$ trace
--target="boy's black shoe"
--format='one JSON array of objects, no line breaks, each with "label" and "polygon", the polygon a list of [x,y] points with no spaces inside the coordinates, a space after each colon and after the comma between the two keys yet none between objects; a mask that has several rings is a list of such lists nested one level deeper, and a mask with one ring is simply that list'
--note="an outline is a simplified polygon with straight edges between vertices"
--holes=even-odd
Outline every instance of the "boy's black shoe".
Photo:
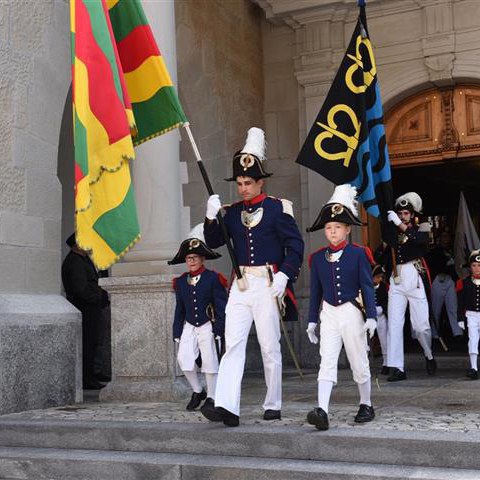
[{"label": "boy's black shoe", "polygon": [[390,369],[389,367],[384,365],[383,367],[382,365],[382,368],[380,372],[381,375],[389,375],[390,373]]},{"label": "boy's black shoe", "polygon": [[366,423],[372,421],[375,417],[375,413],[373,407],[365,404],[360,404],[359,409],[354,419],[355,423]]},{"label": "boy's black shoe", "polygon": [[207,400],[200,410],[203,416],[209,420],[213,422],[222,422],[223,420],[224,425],[231,427],[235,427],[239,425],[239,416],[232,413],[222,407],[215,407],[212,399],[207,399]]},{"label": "boy's black shoe", "polygon": [[391,374],[387,379],[387,381],[392,382],[400,381],[405,380],[407,379],[405,372],[402,372],[400,369],[396,368],[395,368]]},{"label": "boy's black shoe", "polygon": [[271,420],[280,420],[281,418],[281,410],[275,410],[269,409],[264,412],[263,419],[268,421]]},{"label": "boy's black shoe", "polygon": [[216,407],[216,408],[221,414],[224,425],[231,427],[235,427],[239,426],[239,416],[234,414],[231,412],[227,410],[222,407]]},{"label": "boy's black shoe", "polygon": [[472,368],[471,368],[467,370],[466,375],[469,378],[473,380],[477,380],[479,378],[478,375],[478,371]]},{"label": "boy's black shoe", "polygon": [[199,407],[200,403],[207,397],[207,394],[203,388],[200,393],[194,392],[193,393],[190,402],[187,404],[186,409],[190,411],[194,410]]},{"label": "boy's black shoe", "polygon": [[313,425],[319,430],[323,431],[328,430],[329,426],[328,414],[321,408],[315,408],[307,414],[307,422],[312,425]]},{"label": "boy's black shoe", "polygon": [[426,358],[426,366],[427,374],[431,376],[435,375],[437,370],[437,366],[436,362],[434,358],[430,359],[430,360]]}]

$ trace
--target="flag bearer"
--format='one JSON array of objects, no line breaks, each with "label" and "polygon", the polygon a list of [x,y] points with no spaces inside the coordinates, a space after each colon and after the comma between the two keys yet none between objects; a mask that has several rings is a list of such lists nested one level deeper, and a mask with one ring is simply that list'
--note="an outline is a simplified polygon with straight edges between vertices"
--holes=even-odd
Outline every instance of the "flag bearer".
[{"label": "flag bearer", "polygon": [[[167,263],[171,265],[187,263],[188,272],[174,279],[173,286],[176,296],[176,305],[173,326],[173,340],[179,344],[177,358],[179,365],[193,390],[192,397],[186,408],[188,410],[195,410],[204,399],[206,405],[213,404],[215,392],[218,368],[218,343],[224,335],[225,308],[227,299],[227,281],[223,275],[205,268],[204,261],[219,258],[221,255],[208,248],[204,241],[203,234],[203,225],[199,224],[190,233],[187,239],[181,243],[179,250],[173,259]],[[201,355],[201,368],[205,376],[207,387],[207,392],[202,388],[197,373],[196,358]]]},{"label": "flag bearer", "polygon": [[[263,191],[265,178],[272,176],[264,170],[265,146],[264,133],[260,128],[249,128],[245,147],[235,154],[233,160],[233,176],[227,180],[236,182],[238,194],[243,200],[226,208],[224,219],[228,233],[232,240],[235,255],[247,285],[241,285],[236,279],[232,284],[226,310],[226,322],[225,331],[226,351],[220,363],[215,402],[215,408],[202,409],[203,416],[212,421],[221,421],[228,426],[239,426],[241,386],[245,363],[247,339],[253,322],[255,323],[256,332],[262,355],[267,391],[263,406],[263,420],[281,419],[282,385],[282,362],[280,346],[280,317],[279,300],[286,303],[286,318],[293,319],[296,314],[292,285],[298,276],[303,257],[304,244],[293,215],[293,207],[290,201],[267,196]],[[216,220],[221,205],[218,195],[212,195],[208,201],[204,231],[207,244],[213,249],[225,244],[220,227]]]},{"label": "flag bearer", "polygon": [[459,310],[459,326],[463,331],[465,328],[465,319],[468,326],[468,347],[470,359],[470,366],[465,375],[472,380],[478,380],[478,347],[480,335],[480,250],[473,250],[469,257],[469,263],[471,275],[464,279],[457,282]]},{"label": "flag bearer", "polygon": [[[356,197],[356,189],[349,184],[337,186],[328,204],[324,205],[310,232],[323,228],[329,245],[310,255],[311,278],[310,282],[311,288],[309,318],[307,333],[311,343],[319,343],[315,330],[320,319],[320,349],[321,361],[318,376],[318,407],[308,413],[307,421],[319,430],[327,430],[329,426],[328,412],[332,388],[337,382],[338,358],[343,344],[345,349],[360,396],[360,406],[354,420],[359,423],[369,422],[374,419],[375,413],[370,399],[371,386],[366,333],[371,339],[376,328],[376,309],[371,266],[366,249],[346,242],[352,225],[362,225],[357,216]],[[363,309],[367,318],[364,322]],[[357,298],[361,292],[362,301]]]},{"label": "flag bearer", "polygon": [[[397,198],[395,202],[396,211],[388,211],[388,220],[394,223],[398,230],[398,244],[395,250],[395,255],[397,274],[392,273],[388,297],[388,366],[393,367],[393,371],[387,380],[391,382],[405,380],[403,334],[407,304],[410,308],[410,317],[413,333],[422,347],[426,360],[426,367],[428,375],[434,375],[436,371],[436,363],[432,353],[432,337],[429,316],[429,307],[426,290],[429,286],[428,273],[426,265],[423,259],[428,243],[428,225],[423,224],[419,226],[414,223],[414,215],[421,212],[422,206],[422,200],[416,192],[409,192]],[[386,249],[387,254],[385,260],[391,262],[391,249]]]}]

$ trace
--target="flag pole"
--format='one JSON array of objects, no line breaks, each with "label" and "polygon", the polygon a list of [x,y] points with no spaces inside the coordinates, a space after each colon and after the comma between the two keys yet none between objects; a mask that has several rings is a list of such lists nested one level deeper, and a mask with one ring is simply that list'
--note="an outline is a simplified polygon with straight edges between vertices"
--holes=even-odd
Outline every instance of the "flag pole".
[{"label": "flag pole", "polygon": [[[221,228],[222,232],[237,280],[239,289],[242,291],[246,290],[247,286],[235,256],[231,240],[228,234],[224,220],[220,211],[217,213],[217,219]],[[183,125],[186,131],[192,147],[196,160],[209,195],[215,195],[207,173],[194,138],[191,131],[189,122],[185,122]]]}]

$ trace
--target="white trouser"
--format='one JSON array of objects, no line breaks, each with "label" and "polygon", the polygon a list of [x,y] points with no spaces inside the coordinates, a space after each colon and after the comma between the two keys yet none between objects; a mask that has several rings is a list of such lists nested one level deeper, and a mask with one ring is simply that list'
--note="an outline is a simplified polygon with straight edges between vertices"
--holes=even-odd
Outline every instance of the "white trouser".
[{"label": "white trouser", "polygon": [[220,363],[215,399],[215,405],[226,409],[239,416],[240,407],[241,385],[244,369],[248,336],[253,322],[255,322],[256,332],[262,355],[267,391],[263,407],[264,409],[281,410],[282,362],[280,346],[280,324],[278,307],[266,277],[259,277],[248,273],[244,275],[248,283],[247,291],[239,291],[237,281],[233,283],[229,296],[226,308],[225,341],[226,351]]},{"label": "white trouser", "polygon": [[353,375],[354,382],[363,383],[370,379],[370,371],[367,350],[367,342],[363,317],[359,309],[349,302],[338,306],[333,306],[323,301],[320,317],[320,348],[321,362],[317,379],[337,383],[338,358],[343,344]]},{"label": "white trouser", "polygon": [[432,326],[432,334],[433,338],[438,338],[438,333],[437,328],[440,324],[441,311],[444,303],[446,308],[449,322],[453,335],[456,336],[462,335],[462,331],[458,325],[457,316],[457,295],[455,289],[455,283],[449,275],[445,276],[437,275],[432,284],[431,296],[432,306],[432,312],[435,322]]},{"label": "white trouser", "polygon": [[387,319],[386,315],[383,313],[377,316],[377,332],[379,339],[382,353],[383,357],[383,365],[386,366],[387,364],[387,358],[388,344],[387,346],[388,338],[388,326]]},{"label": "white trouser", "polygon": [[392,276],[390,280],[390,286],[388,294],[388,337],[387,348],[388,366],[398,368],[403,370],[404,366],[403,332],[407,302],[410,308],[410,318],[412,329],[422,348],[426,357],[431,358],[432,354],[431,349],[431,332],[429,320],[429,308],[424,286],[420,276],[412,263],[408,263],[397,266],[400,277],[400,284],[395,284]]},{"label": "white trouser", "polygon": [[469,354],[478,354],[478,346],[480,335],[480,312],[468,311],[466,313],[468,328],[468,339],[469,337],[468,346]]},{"label": "white trouser", "polygon": [[184,371],[192,371],[196,369],[195,360],[201,352],[202,364],[201,371],[204,373],[218,373],[218,358],[215,346],[211,322],[208,322],[199,327],[197,327],[185,322],[179,345],[177,358],[180,368]]}]

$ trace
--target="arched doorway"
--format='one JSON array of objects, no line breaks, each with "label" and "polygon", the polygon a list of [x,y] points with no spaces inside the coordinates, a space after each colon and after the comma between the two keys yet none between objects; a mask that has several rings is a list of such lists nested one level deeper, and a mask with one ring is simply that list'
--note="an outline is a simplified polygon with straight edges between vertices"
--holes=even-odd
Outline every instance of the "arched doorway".
[{"label": "arched doorway", "polygon": [[[480,222],[480,196],[477,191],[480,186],[480,86],[472,85],[458,85],[454,87],[430,89],[409,97],[393,107],[385,115],[385,126],[392,171],[393,188],[395,197],[407,191],[416,191],[421,195],[424,204],[423,211],[425,216],[430,218],[434,226],[432,242],[440,223],[445,223],[452,231],[454,230],[460,192],[464,192],[475,224],[478,231]],[[380,244],[380,234],[377,222],[369,221],[368,232],[368,243],[373,249]]]},{"label": "arched doorway", "polygon": [[[395,198],[408,191],[416,191],[423,199],[423,221],[428,220],[433,226],[429,241],[434,245],[440,230],[447,228],[454,236],[460,193],[464,192],[475,226],[479,232],[480,210],[480,197],[478,193],[480,185],[480,86],[472,85],[459,85],[452,87],[431,89],[407,98],[389,110],[385,116],[386,133],[392,169],[392,180]],[[442,334],[446,339],[450,349],[457,352],[465,350],[465,339],[451,337],[451,331],[444,320]],[[374,249],[380,242],[378,227],[369,226],[369,244]]]}]

